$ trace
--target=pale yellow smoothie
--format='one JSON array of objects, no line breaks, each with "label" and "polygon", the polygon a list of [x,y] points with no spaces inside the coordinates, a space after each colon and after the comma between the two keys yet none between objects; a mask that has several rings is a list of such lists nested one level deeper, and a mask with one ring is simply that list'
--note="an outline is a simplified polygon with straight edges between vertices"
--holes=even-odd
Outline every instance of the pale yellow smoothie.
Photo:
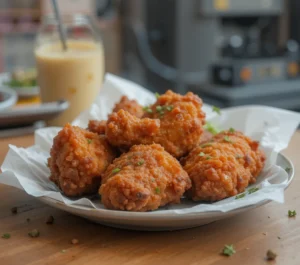
[{"label": "pale yellow smoothie", "polygon": [[53,120],[49,121],[48,125],[55,126],[62,126],[76,118],[82,112],[90,107],[97,95],[103,81],[104,73],[104,52],[101,44],[90,41],[78,40],[69,40],[67,43],[68,51],[63,51],[60,43],[46,44],[39,47],[35,50],[35,54],[38,73],[38,83],[40,87],[42,100],[44,102],[49,102],[64,99],[69,101],[70,105],[69,109]]}]

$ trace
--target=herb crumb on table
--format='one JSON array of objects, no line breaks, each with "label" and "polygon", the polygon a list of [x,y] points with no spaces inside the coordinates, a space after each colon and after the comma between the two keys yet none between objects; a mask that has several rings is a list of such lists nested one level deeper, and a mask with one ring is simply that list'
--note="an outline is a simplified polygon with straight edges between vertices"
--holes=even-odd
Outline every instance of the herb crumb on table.
[{"label": "herb crumb on table", "polygon": [[288,217],[296,217],[297,214],[295,210],[288,210]]},{"label": "herb crumb on table", "polygon": [[236,253],[236,252],[233,245],[232,244],[230,245],[225,245],[222,251],[222,254],[226,256],[231,256]]},{"label": "herb crumb on table", "polygon": [[35,229],[31,230],[28,234],[28,236],[29,236],[33,238],[39,237],[40,235],[40,234],[39,230]]},{"label": "herb crumb on table", "polygon": [[275,260],[277,256],[277,252],[276,254],[273,250],[268,250],[266,254],[267,258],[267,260]]},{"label": "herb crumb on table", "polygon": [[1,236],[3,239],[7,239],[11,238],[11,235],[9,233],[5,233]]}]

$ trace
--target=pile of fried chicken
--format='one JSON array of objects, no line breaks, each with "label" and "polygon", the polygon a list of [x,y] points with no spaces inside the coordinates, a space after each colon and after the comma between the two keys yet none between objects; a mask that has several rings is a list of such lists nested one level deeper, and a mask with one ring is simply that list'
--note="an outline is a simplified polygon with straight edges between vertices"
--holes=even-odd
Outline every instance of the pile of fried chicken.
[{"label": "pile of fried chicken", "polygon": [[169,204],[180,203],[183,194],[195,201],[207,201],[214,202],[243,192],[248,185],[254,183],[264,166],[265,158],[263,151],[259,149],[259,143],[232,129],[213,135],[204,129],[205,121],[205,114],[202,110],[202,99],[190,92],[185,95],[180,95],[168,90],[165,94],[158,96],[156,102],[152,105],[145,107],[140,106],[135,100],[129,100],[125,95],[115,106],[107,121],[90,120],[87,130],[67,124],[54,139],[48,163],[51,173],[50,180],[54,182],[66,196],[74,197],[92,194],[99,192],[103,204],[107,209],[134,211],[150,211]]}]

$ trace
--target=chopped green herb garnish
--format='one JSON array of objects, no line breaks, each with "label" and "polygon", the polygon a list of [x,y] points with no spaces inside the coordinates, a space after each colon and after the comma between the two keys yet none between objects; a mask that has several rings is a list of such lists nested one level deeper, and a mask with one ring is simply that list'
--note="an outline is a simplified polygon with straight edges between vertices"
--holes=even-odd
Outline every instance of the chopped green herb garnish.
[{"label": "chopped green herb garnish", "polygon": [[92,140],[91,139],[87,139],[88,144],[91,144],[92,142]]},{"label": "chopped green herb garnish", "polygon": [[10,81],[6,82],[4,82],[4,85],[11,86],[9,87],[16,88],[21,87],[25,88],[29,88],[30,90],[30,87],[33,87],[37,85],[37,83],[36,79],[33,79],[29,78],[31,79],[26,78],[26,80],[11,79]]},{"label": "chopped green herb garnish", "polygon": [[158,194],[160,194],[160,188],[158,187],[155,188],[155,193]]},{"label": "chopped green herb garnish", "polygon": [[236,154],[235,158],[236,156],[236,160],[237,159],[243,158],[242,157],[240,154]]},{"label": "chopped green herb garnish", "polygon": [[236,199],[240,199],[245,197],[247,195],[244,193],[242,193],[238,195],[234,198]]},{"label": "chopped green herb garnish", "polygon": [[144,107],[143,106],[143,110],[148,113],[153,113],[152,109],[148,106]]},{"label": "chopped green herb garnish", "polygon": [[288,210],[288,216],[291,217],[295,217],[296,215],[297,214],[295,210],[291,211],[293,210]]},{"label": "chopped green herb garnish", "polygon": [[199,156],[203,157],[204,156],[206,155],[202,152],[200,152]]},{"label": "chopped green herb garnish", "polygon": [[201,144],[203,145],[199,146],[203,148],[208,147],[213,145],[210,143],[204,143],[206,144]]},{"label": "chopped green herb garnish", "polygon": [[40,233],[37,229],[34,229],[28,233],[29,236],[35,238],[35,237],[39,237]]},{"label": "chopped green herb garnish", "polygon": [[158,105],[157,107],[156,105],[156,112],[157,112],[161,115],[163,115],[166,110],[168,111],[172,111],[174,107],[172,105],[166,106],[162,106]]},{"label": "chopped green herb garnish", "polygon": [[153,178],[152,177],[151,182],[155,182],[155,179]]},{"label": "chopped green herb garnish", "polygon": [[215,127],[215,126],[210,123],[211,122],[206,121],[206,125],[205,123],[204,128],[206,130],[214,135],[218,134],[220,131],[220,130]]},{"label": "chopped green herb garnish", "polygon": [[286,167],[285,170],[288,174],[290,173],[291,169],[290,167]]},{"label": "chopped green herb garnish", "polygon": [[4,239],[8,239],[12,236],[8,233],[4,233],[1,237]]},{"label": "chopped green herb garnish", "polygon": [[162,106],[158,105],[157,107],[156,105],[156,111],[158,112],[162,112],[163,110]]},{"label": "chopped green herb garnish", "polygon": [[145,161],[144,160],[140,160],[137,164],[139,166],[143,165]]},{"label": "chopped green herb garnish", "polygon": [[206,160],[208,160],[212,158],[211,156],[207,155]]},{"label": "chopped green herb garnish", "polygon": [[257,187],[253,188],[251,188],[248,190],[248,194],[251,194],[258,191],[260,189]]},{"label": "chopped green herb garnish", "polygon": [[112,171],[113,174],[120,172],[122,170],[119,168],[114,168]]},{"label": "chopped green herb garnish", "polygon": [[234,133],[235,131],[235,129],[234,128],[230,128],[229,131],[230,133]]},{"label": "chopped green herb garnish", "polygon": [[171,105],[170,106],[166,106],[166,108],[168,111],[172,111],[174,107]]},{"label": "chopped green herb garnish", "polygon": [[229,136],[225,135],[227,136],[224,136],[224,140],[227,142],[232,143],[231,138],[230,140]]},{"label": "chopped green herb garnish", "polygon": [[216,114],[221,115],[221,111],[219,107],[213,106],[212,109],[212,111],[218,113]]},{"label": "chopped green herb garnish", "polygon": [[157,91],[155,94],[156,98],[159,98],[160,96],[160,95]]},{"label": "chopped green herb garnish", "polygon": [[233,245],[225,245],[222,252],[223,255],[230,256],[236,253],[236,252]]}]

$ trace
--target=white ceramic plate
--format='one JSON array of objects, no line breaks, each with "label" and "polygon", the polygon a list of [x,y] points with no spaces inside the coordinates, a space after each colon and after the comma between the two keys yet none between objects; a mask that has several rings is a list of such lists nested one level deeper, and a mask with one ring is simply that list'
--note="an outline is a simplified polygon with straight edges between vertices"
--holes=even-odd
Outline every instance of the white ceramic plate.
[{"label": "white ceramic plate", "polygon": [[[101,209],[95,209],[83,206],[74,205],[71,207],[56,200],[45,197],[40,197],[39,199],[49,205],[98,223],[114,227],[136,230],[145,230],[154,231],[175,230],[195,227],[203,225],[222,219],[253,209],[271,201],[267,200],[260,203],[230,211],[225,213],[217,211],[213,212],[212,211],[199,213],[178,215],[176,214],[169,214],[164,211],[142,212],[131,212]],[[292,163],[288,158],[281,154],[279,154],[277,160],[277,165],[284,169],[288,167],[290,170],[288,173],[288,181],[287,188],[294,178],[294,167]],[[193,206],[197,203],[190,202],[191,206]],[[164,209],[168,211],[166,206]]]},{"label": "white ceramic plate", "polygon": [[0,87],[2,88],[14,90],[20,97],[31,97],[39,95],[40,91],[39,87],[38,86],[28,87],[14,87],[12,88],[4,84],[6,82],[10,80],[10,74],[8,73],[1,73],[0,76]]}]

